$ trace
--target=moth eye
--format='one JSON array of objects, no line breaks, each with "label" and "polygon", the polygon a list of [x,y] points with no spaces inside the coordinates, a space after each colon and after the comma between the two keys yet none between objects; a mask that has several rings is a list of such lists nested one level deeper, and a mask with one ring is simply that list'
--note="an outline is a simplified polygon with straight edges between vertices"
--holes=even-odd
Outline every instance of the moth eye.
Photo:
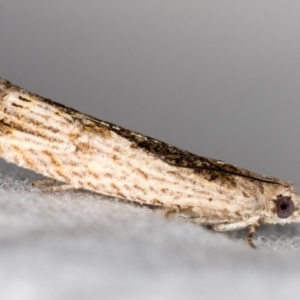
[{"label": "moth eye", "polygon": [[279,218],[286,218],[290,216],[291,216],[294,211],[294,204],[290,197],[281,197],[276,200],[276,208],[277,214]]}]

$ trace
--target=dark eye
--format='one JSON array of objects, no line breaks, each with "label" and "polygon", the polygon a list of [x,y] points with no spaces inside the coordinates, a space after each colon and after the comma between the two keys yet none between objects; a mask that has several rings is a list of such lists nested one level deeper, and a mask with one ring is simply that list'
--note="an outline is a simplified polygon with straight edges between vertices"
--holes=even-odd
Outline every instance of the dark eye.
[{"label": "dark eye", "polygon": [[290,197],[281,197],[276,200],[276,206],[277,214],[279,218],[286,218],[290,216],[291,216],[294,211],[294,204]]}]

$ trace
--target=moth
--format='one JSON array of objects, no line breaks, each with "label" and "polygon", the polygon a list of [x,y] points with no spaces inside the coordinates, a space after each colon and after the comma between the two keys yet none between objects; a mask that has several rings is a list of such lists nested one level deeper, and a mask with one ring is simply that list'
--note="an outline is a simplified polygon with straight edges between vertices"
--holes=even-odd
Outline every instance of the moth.
[{"label": "moth", "polygon": [[251,237],[262,223],[283,224],[300,221],[300,199],[291,183],[272,177],[264,176],[212,158],[202,157],[155,139],[79,112],[63,105],[32,93],[0,78],[0,156],[7,161],[32,170],[51,179],[41,183],[65,182],[63,186],[50,187],[51,191],[83,188],[91,191],[132,201],[143,205],[165,209],[167,214],[178,214],[197,224],[210,226],[216,231],[229,231],[249,227],[248,242],[250,246],[255,247]]}]

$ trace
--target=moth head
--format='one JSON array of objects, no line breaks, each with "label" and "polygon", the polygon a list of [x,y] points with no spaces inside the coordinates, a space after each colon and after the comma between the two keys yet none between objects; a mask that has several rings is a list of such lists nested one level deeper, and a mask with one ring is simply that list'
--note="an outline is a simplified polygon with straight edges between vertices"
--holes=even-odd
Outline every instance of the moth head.
[{"label": "moth head", "polygon": [[273,220],[282,224],[296,222],[300,222],[300,197],[294,193],[290,193],[292,194],[288,196],[284,195],[278,195],[276,199],[274,201],[273,199],[274,205],[273,211],[275,215],[276,216]]}]

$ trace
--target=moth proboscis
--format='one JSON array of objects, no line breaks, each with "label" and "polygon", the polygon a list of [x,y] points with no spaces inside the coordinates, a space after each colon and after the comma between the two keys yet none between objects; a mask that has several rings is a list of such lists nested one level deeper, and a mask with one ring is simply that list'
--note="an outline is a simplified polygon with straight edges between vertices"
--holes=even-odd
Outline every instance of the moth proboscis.
[{"label": "moth proboscis", "polygon": [[153,207],[166,208],[167,214],[174,213],[183,215],[194,223],[211,226],[215,231],[229,231],[249,227],[248,243],[255,248],[251,237],[262,223],[283,224],[300,221],[300,198],[295,192],[295,187],[288,182],[272,177],[257,174],[222,161],[196,155],[155,139],[79,112],[51,100],[41,97],[0,78],[0,156],[7,161],[32,170],[56,181],[62,181],[66,185],[55,189],[82,188],[103,194],[117,197]]}]

